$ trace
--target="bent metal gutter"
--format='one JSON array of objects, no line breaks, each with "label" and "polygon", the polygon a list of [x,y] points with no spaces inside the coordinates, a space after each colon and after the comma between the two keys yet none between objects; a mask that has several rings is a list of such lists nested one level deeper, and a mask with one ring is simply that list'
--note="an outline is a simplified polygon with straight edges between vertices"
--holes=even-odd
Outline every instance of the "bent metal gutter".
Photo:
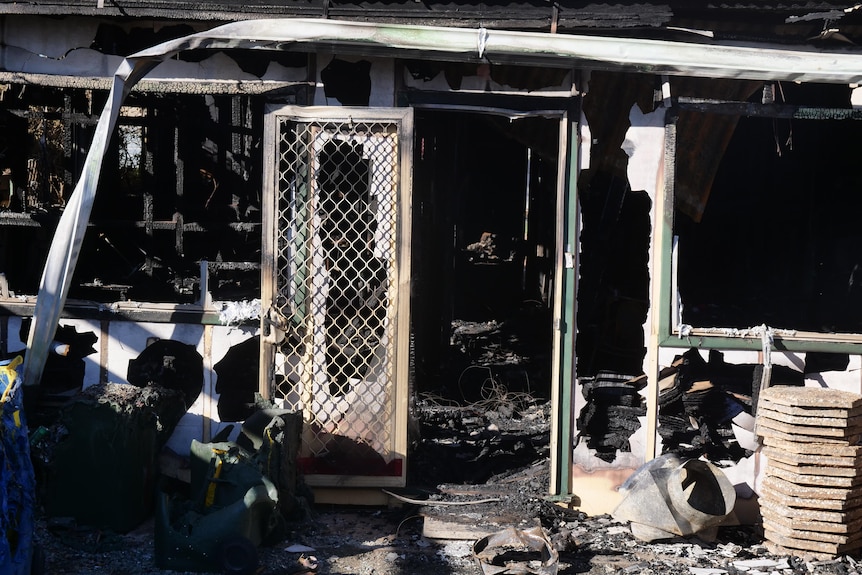
[{"label": "bent metal gutter", "polygon": [[828,52],[802,48],[795,49],[735,44],[705,44],[642,39],[477,29],[351,22],[319,19],[266,19],[235,22],[160,44],[127,57],[119,67],[112,80],[110,95],[101,115],[81,175],[61,217],[44,268],[28,340],[23,377],[25,386],[39,384],[49,347],[65,302],[94,200],[102,161],[122,104],[132,87],[163,60],[183,51],[202,49],[255,49],[309,51],[336,51],[343,53],[460,61],[468,61],[560,67],[636,71],[645,73],[707,77],[853,84],[862,81],[862,54],[848,50]]},{"label": "bent metal gutter", "polygon": [[355,53],[451,60],[553,66],[567,68],[613,69],[673,75],[810,82],[853,83],[862,82],[862,53],[849,51],[822,51],[802,48],[788,49],[762,45],[676,42],[657,40],[480,29],[366,23],[315,19],[266,19],[231,23],[206,31],[163,43],[132,55],[128,59],[163,58],[184,50],[241,48],[248,49],[336,49],[341,53]]}]

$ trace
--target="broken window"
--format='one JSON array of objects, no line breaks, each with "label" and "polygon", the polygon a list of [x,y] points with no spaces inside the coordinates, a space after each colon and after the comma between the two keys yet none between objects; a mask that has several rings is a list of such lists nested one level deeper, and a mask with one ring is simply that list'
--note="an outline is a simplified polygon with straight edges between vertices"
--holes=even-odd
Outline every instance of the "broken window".
[{"label": "broken window", "polygon": [[[69,295],[70,299],[100,302],[130,301],[188,303],[200,301],[202,282],[215,299],[227,300],[259,297],[260,226],[260,161],[261,103],[249,96],[150,94],[135,92],[126,100],[104,161],[97,196]],[[3,126],[0,161],[6,180],[0,183],[0,269],[7,277],[9,295],[36,294],[41,273],[54,228],[80,173],[106,93],[92,90],[27,87],[0,103]]]},{"label": "broken window", "polygon": [[[775,83],[753,91],[746,112],[738,105],[716,103],[711,106],[683,107],[676,122],[677,141],[676,186],[676,213],[673,232],[678,239],[678,306],[682,324],[696,328],[744,329],[762,325],[794,331],[822,333],[862,333],[862,232],[854,216],[862,206],[862,172],[858,161],[862,147],[862,115],[850,107],[850,87],[838,85],[804,85]],[[697,157],[687,159],[680,150],[696,151]]]},{"label": "broken window", "polygon": [[[862,234],[853,219],[861,204],[856,188],[862,185],[862,173],[857,164],[862,138],[862,116],[850,104],[851,90],[848,86],[700,80],[700,93],[685,93],[694,83],[677,85],[678,103],[673,113],[668,150],[673,156],[673,259],[664,250],[658,257],[674,264],[664,282],[673,286],[673,309],[662,321],[672,335],[662,345],[697,346],[680,355],[659,376],[658,429],[664,451],[691,456],[706,456],[714,461],[737,462],[751,455],[753,418],[763,384],[800,386],[804,384],[803,371],[771,364],[767,351],[774,348],[765,327],[780,334],[782,348],[810,351],[812,340],[822,349],[843,351],[837,347],[862,331],[858,277],[862,253]],[[763,363],[731,364],[717,348],[747,347],[764,350]],[[803,370],[822,369],[824,357],[811,352]],[[822,334],[842,334],[827,342]],[[840,366],[839,355],[829,365]],[[698,348],[709,349],[707,359]]]}]

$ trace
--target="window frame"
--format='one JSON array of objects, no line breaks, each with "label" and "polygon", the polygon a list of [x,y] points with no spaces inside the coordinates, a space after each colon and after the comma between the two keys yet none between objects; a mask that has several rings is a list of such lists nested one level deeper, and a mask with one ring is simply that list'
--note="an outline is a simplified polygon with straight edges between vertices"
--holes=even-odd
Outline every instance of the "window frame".
[{"label": "window frame", "polygon": [[767,342],[773,351],[862,354],[862,333],[826,333],[752,326],[746,328],[717,326],[709,328],[686,326],[680,316],[680,302],[677,288],[678,274],[676,239],[674,235],[675,201],[675,153],[677,145],[676,123],[679,110],[756,117],[802,119],[808,121],[835,119],[850,121],[862,120],[862,110],[849,108],[830,108],[796,105],[764,105],[745,102],[729,102],[678,98],[668,110],[665,125],[665,139],[664,186],[659,198],[656,212],[660,220],[656,223],[654,238],[656,247],[653,277],[657,278],[657,295],[651,304],[652,313],[657,319],[657,346],[669,348],[689,348],[762,351]]}]

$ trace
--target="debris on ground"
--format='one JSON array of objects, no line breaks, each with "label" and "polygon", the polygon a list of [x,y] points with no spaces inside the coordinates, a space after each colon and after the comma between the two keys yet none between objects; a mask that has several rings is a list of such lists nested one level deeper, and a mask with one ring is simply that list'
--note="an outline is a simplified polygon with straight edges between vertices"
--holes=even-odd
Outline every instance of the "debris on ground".
[{"label": "debris on ground", "polygon": [[640,540],[649,542],[681,536],[695,535],[705,540],[712,540],[715,536],[719,525],[727,523],[736,503],[736,492],[734,486],[721,470],[707,461],[696,459],[681,460],[673,454],[667,454],[649,461],[634,472],[620,487],[623,498],[612,513],[614,518],[629,522],[633,534]]},{"label": "debris on ground", "polygon": [[[711,542],[692,536],[647,543],[633,536],[630,524],[607,515],[591,516],[548,499],[550,403],[540,402],[507,418],[494,411],[481,411],[472,406],[443,405],[433,401],[420,401],[416,411],[424,433],[411,455],[412,471],[408,489],[393,490],[393,505],[386,508],[315,505],[307,517],[287,524],[283,541],[259,548],[259,575],[310,573],[341,575],[483,575],[473,546],[484,537],[510,529],[525,531],[541,529],[558,554],[557,574],[620,575],[658,573],[665,575],[761,574],[790,575],[849,575],[862,573],[857,557],[839,555],[827,560],[769,553],[760,526],[721,526]],[[46,553],[46,573],[85,575],[178,575],[182,572],[155,568],[152,520],[127,534],[101,533],[67,524],[61,527],[43,520],[38,523],[37,537]]]},{"label": "debris on ground", "polygon": [[[483,323],[453,322],[452,343],[459,356],[456,394],[418,393],[413,404],[406,488],[385,488],[392,504],[387,507],[355,507],[305,504],[279,527],[280,537],[259,546],[255,575],[314,574],[328,575],[478,575],[514,573],[613,575],[657,574],[666,575],[764,575],[862,575],[862,568],[856,555],[840,554],[824,558],[794,552],[778,553],[768,545],[762,525],[720,525],[710,529],[687,531],[669,529],[660,540],[645,541],[628,516],[587,515],[569,502],[549,498],[551,403],[533,383],[545,380],[543,369],[527,362],[520,351],[526,342],[510,338],[505,326],[491,321]],[[94,529],[72,519],[40,516],[35,536],[45,556],[45,572],[54,575],[185,575],[182,571],[158,568],[154,543],[155,521],[152,517],[124,534]],[[610,387],[632,386],[627,381]]]},{"label": "debris on ground", "polygon": [[482,538],[473,544],[473,554],[482,570],[483,575],[497,575],[501,573],[529,573],[537,575],[557,575],[559,553],[549,539],[545,530],[540,525],[532,528],[523,530],[511,527]]}]

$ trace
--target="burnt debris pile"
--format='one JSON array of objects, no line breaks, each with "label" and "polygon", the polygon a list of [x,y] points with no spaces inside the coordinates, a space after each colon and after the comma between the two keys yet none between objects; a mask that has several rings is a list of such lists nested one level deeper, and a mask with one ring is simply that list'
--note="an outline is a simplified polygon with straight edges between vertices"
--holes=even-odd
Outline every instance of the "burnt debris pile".
[{"label": "burnt debris pile", "polygon": [[595,449],[597,457],[611,463],[615,458],[618,451],[631,452],[630,436],[641,427],[641,418],[646,415],[645,403],[641,393],[647,382],[646,377],[615,374],[611,372],[600,372],[596,377],[579,380],[586,404],[580,412],[578,418],[579,440],[584,439],[589,449]]},{"label": "burnt debris pile", "polygon": [[[722,353],[712,349],[705,360],[697,349],[692,348],[674,359],[670,366],[662,370],[659,377],[658,430],[662,444],[662,453],[673,453],[683,459],[703,457],[716,462],[736,462],[752,454],[746,440],[753,437],[754,419],[763,372],[763,364],[735,364],[726,362]],[[581,377],[578,382],[586,404],[578,411],[578,441],[583,442],[601,459],[609,463],[614,461],[620,452],[631,452],[632,435],[642,429],[646,411],[647,376],[600,371],[595,377]],[[802,373],[781,365],[772,365],[770,385],[802,386],[805,380]]]},{"label": "burnt debris pile", "polygon": [[[712,349],[706,361],[696,349],[691,349],[675,359],[671,366],[661,373],[659,385],[659,422],[658,431],[662,439],[665,452],[672,452],[684,458],[694,458],[703,456],[712,461],[737,461],[752,454],[740,442],[740,434],[753,431],[752,414],[756,412],[757,401],[762,379],[763,366],[759,364],[734,364],[726,362],[722,353]],[[804,384],[803,374],[785,366],[772,366],[771,385],[800,386]]]}]

